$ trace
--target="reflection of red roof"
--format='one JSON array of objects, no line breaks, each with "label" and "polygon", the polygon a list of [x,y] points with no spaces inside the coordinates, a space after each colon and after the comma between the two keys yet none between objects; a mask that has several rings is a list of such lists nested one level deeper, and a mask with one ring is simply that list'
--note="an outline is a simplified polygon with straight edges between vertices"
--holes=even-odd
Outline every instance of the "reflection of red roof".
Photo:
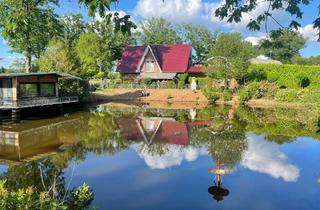
[{"label": "reflection of red roof", "polygon": [[120,129],[122,137],[126,139],[127,140],[135,141],[139,141],[143,140],[143,137],[140,132],[137,124],[135,120],[127,118],[119,118],[118,120],[117,118],[117,123]]},{"label": "reflection of red roof", "polygon": [[204,68],[200,66],[193,66],[188,69],[188,73],[197,74],[205,73],[204,72]]},{"label": "reflection of red roof", "polygon": [[176,122],[174,120],[173,122],[169,121],[163,121],[162,124],[160,134],[161,138],[165,140],[167,143],[181,145],[187,145],[189,144],[188,131],[187,127],[185,124]]},{"label": "reflection of red roof", "polygon": [[[167,73],[182,73],[187,71],[189,67],[189,63],[191,54],[192,46],[187,44],[175,44],[173,45],[154,45],[150,46],[161,68],[162,72]],[[138,67],[140,63],[147,48],[146,46],[132,46],[126,48],[122,55],[122,57],[116,70],[123,73],[136,73]]]},{"label": "reflection of red roof", "polygon": [[[187,127],[185,123],[179,123],[175,121],[168,120],[163,120],[158,131],[155,131],[156,133],[154,137],[153,142],[154,142],[183,145],[187,145],[189,144],[188,135],[188,131]],[[144,139],[143,135],[145,135],[148,139],[149,137],[153,136],[146,133],[141,133],[136,120],[135,119],[125,118],[121,118],[117,119],[117,121],[118,126],[119,126],[122,137],[130,141],[143,141]]]}]

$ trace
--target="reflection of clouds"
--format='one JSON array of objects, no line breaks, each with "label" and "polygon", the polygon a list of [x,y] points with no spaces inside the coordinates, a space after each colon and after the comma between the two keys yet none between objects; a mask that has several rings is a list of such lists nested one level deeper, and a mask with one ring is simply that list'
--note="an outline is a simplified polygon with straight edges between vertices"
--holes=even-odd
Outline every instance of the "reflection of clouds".
[{"label": "reflection of clouds", "polygon": [[173,166],[177,166],[181,164],[183,160],[190,161],[194,161],[201,155],[203,155],[207,153],[204,148],[196,148],[191,146],[169,145],[163,145],[167,148],[165,153],[161,155],[148,153],[146,150],[139,152],[139,155],[151,169],[165,169]]},{"label": "reflection of clouds", "polygon": [[289,163],[287,157],[280,149],[280,145],[275,144],[270,142],[264,141],[262,136],[252,135],[254,134],[250,134],[246,137],[248,137],[248,149],[245,153],[241,162],[241,165],[248,169],[262,173],[266,173],[275,178],[281,178],[288,182],[292,182],[297,181],[300,172],[297,167]]}]

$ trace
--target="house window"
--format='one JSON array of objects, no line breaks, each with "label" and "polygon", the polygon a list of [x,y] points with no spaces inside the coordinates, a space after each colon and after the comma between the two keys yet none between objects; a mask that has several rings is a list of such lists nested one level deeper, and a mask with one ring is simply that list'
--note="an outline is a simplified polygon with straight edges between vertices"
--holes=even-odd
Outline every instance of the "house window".
[{"label": "house window", "polygon": [[55,88],[55,83],[20,83],[19,86],[19,95],[21,98],[32,97],[51,97],[55,96],[56,91]]},{"label": "house window", "polygon": [[149,131],[154,131],[155,129],[155,124],[154,120],[152,120],[148,119],[147,121],[146,119],[146,129],[149,133]]},{"label": "house window", "polygon": [[55,87],[55,83],[40,83],[40,96],[51,97],[52,97],[56,95],[55,92],[56,92]]},{"label": "house window", "polygon": [[1,80],[0,81],[0,89],[1,87],[0,94],[0,98],[7,99],[11,99],[12,97],[12,83],[11,79],[3,79]]},{"label": "house window", "polygon": [[37,83],[21,83],[19,86],[19,91],[20,97],[36,97],[38,94],[38,87]]},{"label": "house window", "polygon": [[146,64],[146,72],[154,72],[154,61],[147,61]]}]

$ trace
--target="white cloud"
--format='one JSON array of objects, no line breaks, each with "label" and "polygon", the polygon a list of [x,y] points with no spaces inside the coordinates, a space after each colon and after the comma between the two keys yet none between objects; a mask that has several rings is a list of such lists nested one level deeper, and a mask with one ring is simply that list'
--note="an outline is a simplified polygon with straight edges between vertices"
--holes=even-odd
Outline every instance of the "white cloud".
[{"label": "white cloud", "polygon": [[280,150],[280,145],[274,144],[276,143],[268,142],[263,140],[263,136],[259,136],[252,134],[247,135],[248,141],[248,149],[245,153],[241,163],[242,166],[251,170],[267,174],[275,178],[281,178],[285,181],[289,182],[293,182],[297,181],[298,177],[299,177],[300,171],[296,166],[291,164],[288,159],[286,155]]},{"label": "white cloud", "polygon": [[207,154],[207,152],[202,148],[196,148],[191,146],[183,147],[185,146],[175,145],[164,145],[166,148],[166,152],[162,155],[157,155],[151,154],[144,150],[141,152],[139,152],[139,155],[151,169],[164,169],[169,168],[174,166],[178,166],[184,161],[182,160],[191,161],[189,162],[194,161],[201,155]]},{"label": "white cloud", "polygon": [[300,32],[303,36],[306,39],[311,42],[316,42],[318,39],[318,30],[313,28],[313,25],[311,24],[307,24],[309,25],[306,25],[302,27],[298,28],[298,32]]},{"label": "white cloud", "polygon": [[262,36],[249,36],[245,38],[245,40],[251,43],[253,43],[251,44],[255,46],[258,45],[260,40],[265,39],[266,39],[266,36],[264,35],[260,35]]},{"label": "white cloud", "polygon": [[[113,17],[115,13],[118,13],[120,18],[124,17],[124,16],[128,14],[124,11],[122,10],[121,10],[117,11],[111,11],[113,12],[108,11],[104,14],[107,14],[105,15],[112,14]],[[94,17],[94,20],[99,21],[99,22],[103,20],[104,18],[99,15],[101,14],[97,13],[96,13]]]},{"label": "white cloud", "polygon": [[[229,29],[233,31],[237,31],[241,32],[248,31],[246,27],[250,20],[255,19],[258,15],[262,14],[267,10],[268,6],[268,2],[262,2],[257,6],[255,10],[249,13],[243,13],[242,17],[242,21],[238,23],[228,23],[226,19],[222,20],[215,16],[215,12],[224,2],[224,0],[212,3],[206,2],[202,0],[177,0],[165,1],[143,0],[139,0],[135,8],[135,15],[144,18],[158,17],[162,17],[172,22],[177,23],[191,22],[193,23],[206,25],[213,29],[218,29],[225,28]],[[276,19],[284,21],[286,20],[284,14],[286,13],[282,11],[274,11],[273,15]],[[272,20],[268,24],[270,30],[279,27]]]},{"label": "white cloud", "polygon": [[203,4],[201,0],[176,0],[164,1],[158,0],[160,1],[150,0],[139,0],[135,8],[135,13],[140,16],[144,18],[158,17],[162,17],[168,20],[176,23],[185,22],[192,22],[196,19],[198,19],[202,9]]}]

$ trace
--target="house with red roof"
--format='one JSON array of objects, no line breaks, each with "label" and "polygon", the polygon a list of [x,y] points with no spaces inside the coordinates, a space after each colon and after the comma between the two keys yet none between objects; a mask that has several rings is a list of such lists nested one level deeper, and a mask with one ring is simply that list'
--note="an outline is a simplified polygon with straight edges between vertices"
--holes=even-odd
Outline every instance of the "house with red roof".
[{"label": "house with red roof", "polygon": [[193,65],[191,57],[192,53],[192,46],[188,44],[173,44],[171,45],[159,45],[137,46],[128,46],[123,53],[120,61],[117,67],[117,71],[126,79],[134,80],[139,79],[150,78],[156,80],[167,80],[175,78],[178,74],[187,73],[193,76],[198,76],[203,75],[204,72],[202,67]]}]

